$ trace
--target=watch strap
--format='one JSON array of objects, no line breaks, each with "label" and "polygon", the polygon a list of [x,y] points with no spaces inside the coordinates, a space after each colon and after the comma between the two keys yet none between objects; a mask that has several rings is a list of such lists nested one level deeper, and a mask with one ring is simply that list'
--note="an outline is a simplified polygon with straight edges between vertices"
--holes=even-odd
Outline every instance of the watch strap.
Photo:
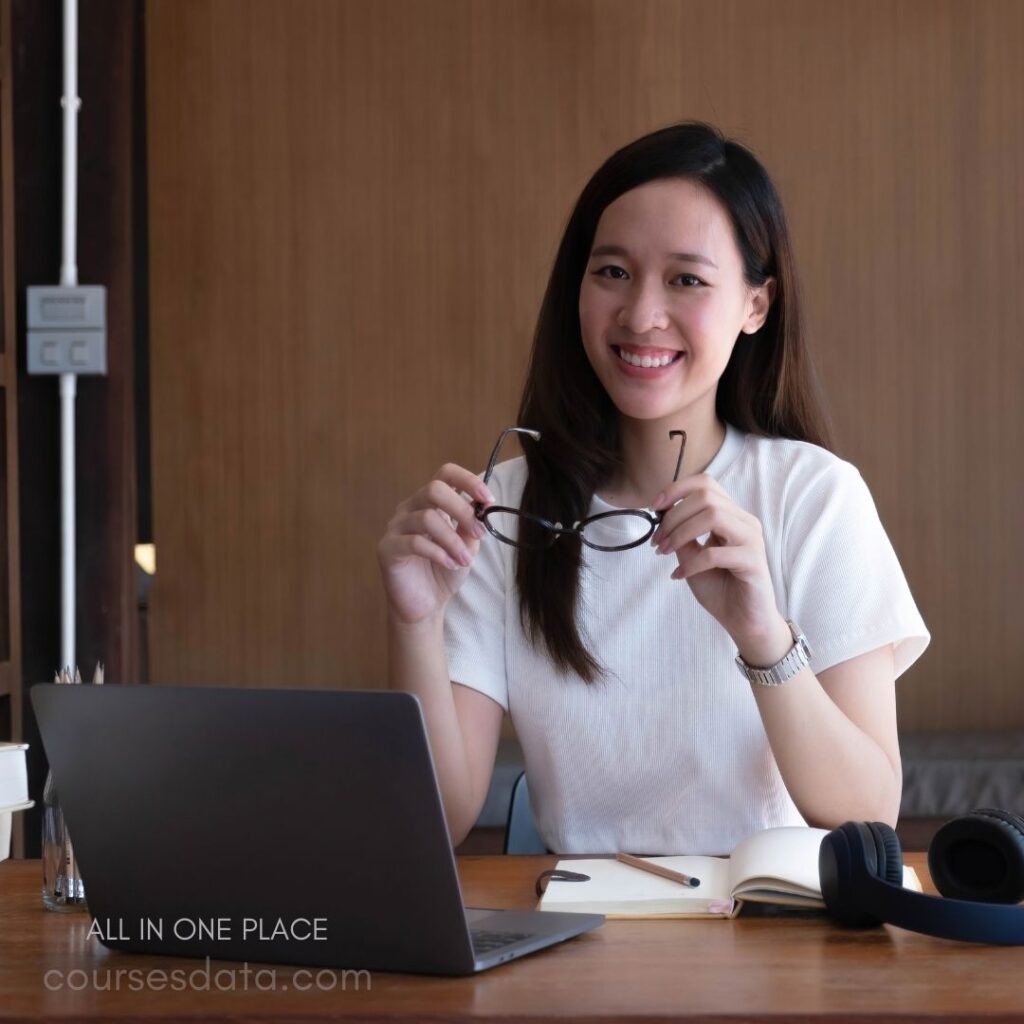
[{"label": "watch strap", "polygon": [[808,665],[813,654],[805,636],[794,621],[786,620],[794,639],[794,645],[785,656],[773,665],[765,667],[759,667],[748,665],[738,653],[735,660],[740,672],[751,682],[766,686],[777,686],[786,682]]}]

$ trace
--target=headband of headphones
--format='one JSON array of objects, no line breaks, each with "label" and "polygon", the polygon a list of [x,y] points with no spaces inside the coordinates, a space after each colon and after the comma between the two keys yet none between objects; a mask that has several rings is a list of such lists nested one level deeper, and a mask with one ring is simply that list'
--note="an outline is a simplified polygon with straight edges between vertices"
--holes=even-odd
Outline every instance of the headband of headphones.
[{"label": "headband of headphones", "polygon": [[944,938],[992,944],[1024,945],[1024,908],[1013,905],[1024,899],[1024,819],[1005,811],[982,809],[948,823],[936,834],[929,849],[929,869],[936,886],[945,898],[917,893],[902,887],[902,854],[896,833],[884,823],[848,822],[824,838],[819,855],[819,870],[823,897],[830,914],[840,923],[864,926],[887,922],[909,930]]}]

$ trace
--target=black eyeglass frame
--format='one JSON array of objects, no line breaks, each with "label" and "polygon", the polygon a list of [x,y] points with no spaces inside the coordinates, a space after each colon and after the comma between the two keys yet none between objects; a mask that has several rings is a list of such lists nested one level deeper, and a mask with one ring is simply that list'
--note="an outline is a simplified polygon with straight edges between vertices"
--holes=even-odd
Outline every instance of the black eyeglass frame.
[{"label": "black eyeglass frame", "polygon": [[[474,505],[475,516],[496,539],[511,546],[538,550],[551,545],[562,535],[576,535],[582,543],[595,550],[613,552],[626,550],[642,545],[651,537],[663,519],[663,513],[646,509],[618,509],[600,513],[577,521],[570,527],[512,507],[493,505],[486,507],[478,500]],[[622,545],[599,545],[585,538],[582,531],[588,525],[605,519],[630,515],[638,517],[647,521],[648,527],[643,537]],[[549,533],[550,539],[543,545],[522,544],[507,537],[495,528],[488,519],[492,513],[510,513],[541,527]],[[527,428],[511,426],[502,431],[491,453],[483,481],[485,487],[494,470],[499,452],[507,435],[513,432],[526,435],[539,442],[541,432]],[[680,473],[686,442],[686,431],[673,429],[669,434],[669,439],[680,437],[680,447],[672,483],[677,482]]]}]

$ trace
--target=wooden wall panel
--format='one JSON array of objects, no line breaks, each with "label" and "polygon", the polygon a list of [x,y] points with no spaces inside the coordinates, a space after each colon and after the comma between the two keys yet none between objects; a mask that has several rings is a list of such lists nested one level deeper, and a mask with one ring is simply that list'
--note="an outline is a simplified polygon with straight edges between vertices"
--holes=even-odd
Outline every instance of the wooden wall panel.
[{"label": "wooden wall panel", "polygon": [[802,272],[812,344],[831,401],[841,453],[862,467],[935,638],[927,655],[899,684],[904,729],[1024,727],[1024,634],[1016,623],[1024,550],[1019,523],[1024,420],[1017,392],[1024,368],[1021,242],[1024,232],[1024,75],[1017,50],[1024,35],[1024,5],[1014,0],[875,0],[859,3],[630,0],[151,0],[147,9],[154,522],[159,568],[150,602],[154,681],[335,687],[379,685],[383,677],[383,609],[373,548],[395,504],[449,458],[479,468],[499,428],[511,421],[542,290],[569,209],[585,179],[612,149],[655,127],[684,118],[705,118],[747,141],[773,171],[787,205]]}]

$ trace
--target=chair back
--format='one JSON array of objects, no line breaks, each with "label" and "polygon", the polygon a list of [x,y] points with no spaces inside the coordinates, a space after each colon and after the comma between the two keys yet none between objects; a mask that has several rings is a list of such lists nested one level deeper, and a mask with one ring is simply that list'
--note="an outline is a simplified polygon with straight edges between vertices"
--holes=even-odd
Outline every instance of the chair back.
[{"label": "chair back", "polygon": [[520,855],[545,854],[549,852],[537,830],[533,814],[525,772],[521,772],[517,778],[513,787],[507,824],[504,850],[505,854]]}]

